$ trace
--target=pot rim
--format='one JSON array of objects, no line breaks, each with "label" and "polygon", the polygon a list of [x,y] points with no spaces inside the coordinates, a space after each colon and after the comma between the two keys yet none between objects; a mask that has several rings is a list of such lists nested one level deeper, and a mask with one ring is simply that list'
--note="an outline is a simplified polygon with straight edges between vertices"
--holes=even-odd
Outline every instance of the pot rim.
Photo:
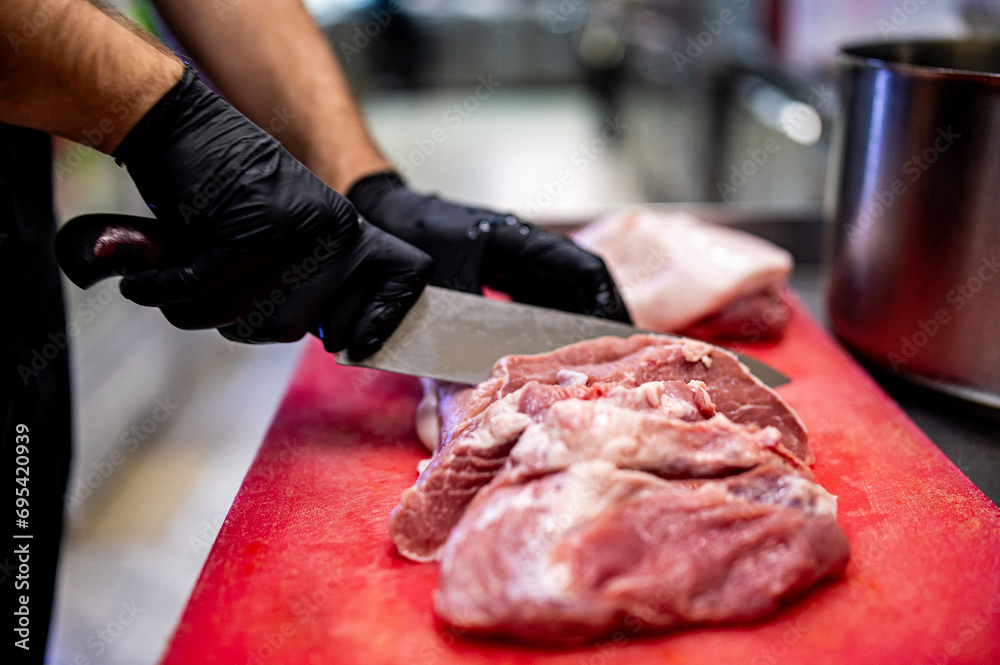
[{"label": "pot rim", "polygon": [[870,53],[876,49],[903,48],[915,49],[933,47],[972,47],[977,49],[994,48],[1000,57],[1000,38],[954,38],[946,39],[915,38],[903,40],[885,40],[852,42],[839,46],[838,58],[841,65],[889,70],[909,75],[916,78],[941,79],[966,79],[979,81],[993,85],[1000,85],[1000,59],[997,62],[997,71],[993,72],[981,70],[911,63]]}]

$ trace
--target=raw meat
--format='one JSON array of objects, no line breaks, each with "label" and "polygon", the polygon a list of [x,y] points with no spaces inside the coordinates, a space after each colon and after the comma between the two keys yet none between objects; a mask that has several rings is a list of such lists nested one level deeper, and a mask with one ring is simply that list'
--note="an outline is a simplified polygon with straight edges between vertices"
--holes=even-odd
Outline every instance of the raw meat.
[{"label": "raw meat", "polygon": [[[516,483],[565,469],[574,463],[595,459],[607,460],[619,468],[647,471],[663,478],[708,478],[722,476],[768,463],[780,463],[787,460],[794,466],[799,466],[797,461],[781,444],[781,433],[775,428],[737,425],[720,413],[706,420],[687,422],[668,412],[636,410],[633,406],[615,404],[611,399],[590,401],[568,399],[552,405],[541,422],[526,429],[510,452],[507,463],[493,485]],[[615,389],[626,394],[656,388],[660,383],[648,383],[634,389]]]},{"label": "raw meat", "polygon": [[621,628],[629,633],[687,623],[751,621],[774,611],[783,600],[802,592],[824,577],[844,570],[849,544],[835,519],[835,499],[806,477],[768,466],[716,481],[667,481],[646,473],[619,469],[601,460],[574,464],[564,471],[528,483],[501,487],[480,496],[457,525],[443,553],[440,588],[435,594],[436,613],[448,623],[473,632],[499,633],[546,644],[587,642]]},{"label": "raw meat", "polygon": [[789,310],[779,298],[793,266],[791,254],[758,237],[730,228],[708,224],[687,213],[661,213],[645,208],[632,208],[610,214],[579,232],[575,241],[604,259],[637,326],[661,332],[683,331],[716,337],[758,338],[782,333]]},{"label": "raw meat", "polygon": [[[566,398],[593,399],[606,396],[613,386],[633,387],[662,382],[659,394],[651,398],[650,387],[636,393],[617,391],[613,400],[653,400],[659,410],[691,420],[723,413],[733,424],[775,429],[781,436],[771,447],[801,466],[813,462],[803,425],[781,398],[751,375],[731,353],[705,343],[658,335],[635,335],[628,338],[605,337],[567,346],[547,354],[504,357],[495,365],[492,378],[474,387],[442,383],[438,389],[441,417],[440,442],[435,456],[421,468],[416,484],[404,491],[390,518],[390,534],[400,554],[416,561],[436,560],[449,533],[477,492],[494,478],[524,430],[534,422],[540,422],[551,404]],[[693,430],[687,435],[707,442],[720,435],[711,428],[705,432]],[[673,461],[673,467],[698,466],[694,461]],[[722,469],[727,462],[718,459],[714,463]],[[689,452],[698,447],[691,442]]]},{"label": "raw meat", "polygon": [[[848,555],[847,541],[835,518],[836,500],[815,483],[809,467],[813,459],[802,423],[780,397],[753,377],[733,354],[706,343],[659,335],[635,335],[626,339],[603,337],[534,356],[507,356],[496,363],[491,378],[476,386],[424,384],[434,393],[421,408],[424,436],[435,453],[414,486],[405,491],[390,520],[390,535],[402,555],[421,562],[441,558],[441,584],[434,603],[442,620],[473,633],[493,633],[549,644],[586,642],[623,628],[634,632],[688,623],[749,621],[771,613],[780,603],[844,568]],[[431,412],[437,402],[440,418]]]},{"label": "raw meat", "polygon": [[434,560],[453,527],[477,492],[490,481],[506,460],[507,454],[524,430],[552,403],[561,398],[572,396],[580,398],[587,396],[587,388],[568,389],[557,386],[530,383],[494,402],[466,422],[461,432],[444,444],[423,470],[415,484],[402,493],[399,505],[390,514],[390,534],[400,553],[415,561]]},{"label": "raw meat", "polygon": [[750,342],[779,337],[783,334],[790,310],[789,305],[782,295],[782,286],[772,285],[760,290],[740,297],[732,301],[719,311],[704,317],[695,323],[678,330],[683,335],[703,339],[737,339]]},{"label": "raw meat", "polygon": [[508,356],[499,360],[493,370],[493,377],[474,387],[444,384],[439,392],[442,423],[441,440],[447,442],[490,403],[532,381],[554,384],[569,373],[586,375],[588,382],[633,386],[653,381],[703,381],[716,410],[738,424],[753,424],[762,427],[773,426],[781,432],[783,445],[806,465],[815,461],[807,445],[805,427],[784,400],[750,373],[732,353],[706,343],[661,335],[634,335],[627,338],[604,337],[567,346],[550,353],[527,356]]},{"label": "raw meat", "polygon": [[455,437],[445,443],[422,471],[416,483],[402,493],[400,503],[390,515],[390,534],[400,553],[415,561],[427,561],[436,559],[450,532],[478,491],[490,482],[503,465],[510,450],[529,426],[540,421],[553,404],[572,398],[575,402],[603,398],[602,403],[627,405],[631,409],[654,409],[681,422],[702,419],[714,413],[705,393],[704,385],[696,382],[689,386],[674,382],[663,382],[628,391],[605,384],[562,386],[530,382],[490,404],[466,424]]}]

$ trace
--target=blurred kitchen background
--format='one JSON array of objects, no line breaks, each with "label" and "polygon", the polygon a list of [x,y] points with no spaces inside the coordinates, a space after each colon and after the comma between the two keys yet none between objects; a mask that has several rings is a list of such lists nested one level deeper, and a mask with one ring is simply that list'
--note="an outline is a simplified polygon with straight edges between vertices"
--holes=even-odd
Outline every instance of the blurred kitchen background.
[{"label": "blurred kitchen background", "polygon": [[[1000,5],[997,1],[909,0],[782,1],[714,0],[416,0],[383,2],[307,0],[351,79],[379,144],[414,186],[554,224],[577,223],[618,205],[645,201],[705,204],[706,215],[724,220],[778,220],[777,240],[798,254],[800,274],[817,275],[828,148],[836,105],[835,46],[848,41],[993,32]],[[154,663],[162,652],[288,380],[303,344],[249,348],[229,343],[213,332],[183,333],[170,327],[156,311],[133,306],[108,281],[84,293],[67,283],[69,319],[81,328],[71,345],[75,375],[76,453],[67,499],[70,520],[62,558],[51,663]],[[56,152],[57,213],[62,220],[87,211],[148,214],[125,172],[109,158],[60,140]],[[167,34],[146,2],[114,3],[162,36]],[[242,0],[215,0],[219,11],[239,12]]]}]

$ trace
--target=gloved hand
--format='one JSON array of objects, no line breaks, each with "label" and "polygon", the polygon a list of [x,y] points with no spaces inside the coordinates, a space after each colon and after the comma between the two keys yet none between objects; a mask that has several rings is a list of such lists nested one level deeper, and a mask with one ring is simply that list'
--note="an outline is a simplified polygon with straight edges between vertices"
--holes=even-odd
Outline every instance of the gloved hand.
[{"label": "gloved hand", "polygon": [[577,246],[568,238],[552,234],[512,216],[457,204],[412,191],[396,173],[388,172],[365,177],[354,184],[346,195],[359,211],[374,224],[426,252],[434,259],[435,269],[431,284],[479,294],[484,285],[506,293],[521,302],[630,322],[627,310],[603,261],[595,255]]},{"label": "gloved hand", "polygon": [[211,91],[188,68],[181,81],[162,98],[129,133],[113,155],[124,165],[159,222],[166,251],[164,265],[129,276],[120,286],[123,296],[143,305],[160,307],[169,321],[180,328],[217,328],[228,339],[247,342],[294,341],[310,330],[322,337],[329,351],[347,347],[352,356],[363,357],[378,349],[420,294],[434,266],[426,254],[363,221],[351,204],[312,174],[273,139]]}]

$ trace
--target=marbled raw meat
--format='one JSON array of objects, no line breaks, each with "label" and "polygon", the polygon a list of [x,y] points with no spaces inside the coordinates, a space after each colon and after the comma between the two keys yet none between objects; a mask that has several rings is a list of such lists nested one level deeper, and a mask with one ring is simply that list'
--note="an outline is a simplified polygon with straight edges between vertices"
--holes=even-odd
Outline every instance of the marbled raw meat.
[{"label": "marbled raw meat", "polygon": [[826,576],[838,574],[845,567],[849,551],[847,539],[835,519],[836,499],[809,479],[780,467],[765,466],[719,480],[667,481],[647,473],[618,469],[604,460],[573,464],[566,470],[527,483],[498,487],[481,494],[460,521],[444,549],[439,588],[435,594],[435,611],[445,622],[471,632],[496,633],[543,644],[570,644],[594,640],[621,628],[629,634],[683,624],[751,621],[764,617]]},{"label": "marbled raw meat", "polygon": [[801,421],[776,393],[759,382],[731,353],[702,342],[658,335],[635,335],[626,339],[603,337],[534,356],[507,356],[496,363],[491,378],[476,386],[441,384],[433,387],[440,418],[424,405],[423,416],[434,415],[431,427],[420,427],[436,452],[415,485],[405,492],[389,523],[392,537],[402,555],[418,560],[442,559],[440,588],[435,595],[436,613],[445,621],[472,633],[493,633],[544,644],[587,642],[623,628],[636,632],[684,624],[751,621],[772,612],[784,601],[843,569],[848,556],[847,540],[835,519],[836,500],[815,483],[809,467],[813,459]]},{"label": "marbled raw meat", "polygon": [[610,405],[621,404],[637,413],[641,410],[655,410],[680,422],[699,420],[714,414],[703,385],[695,382],[691,386],[675,382],[659,382],[628,391],[608,384],[558,386],[531,381],[492,403],[474,417],[451,439],[445,443],[422,471],[415,484],[402,493],[399,504],[390,515],[390,534],[399,552],[408,558],[418,561],[434,560],[467,506],[479,490],[490,482],[504,464],[510,450],[529,426],[542,420],[549,408],[560,401],[572,398],[577,401],[599,400]]},{"label": "marbled raw meat", "polygon": [[660,332],[694,332],[714,338],[721,337],[756,338],[781,334],[789,310],[780,297],[792,268],[792,257],[788,252],[758,237],[732,228],[706,223],[685,212],[664,213],[645,208],[630,208],[609,214],[580,231],[575,238],[576,242],[604,259],[637,326]]},{"label": "marbled raw meat", "polygon": [[[494,481],[494,485],[517,483],[565,469],[575,463],[596,459],[609,461],[619,468],[646,471],[663,478],[709,478],[727,475],[768,463],[787,463],[807,474],[808,470],[781,445],[781,433],[774,427],[760,428],[754,425],[736,425],[721,413],[704,420],[684,421],[666,412],[637,410],[634,406],[618,404],[609,399],[587,401],[568,399],[552,404],[542,421],[527,428],[510,451],[507,462]],[[623,393],[635,393],[657,387],[659,383],[647,383],[633,389],[616,388]]]},{"label": "marbled raw meat", "polygon": [[812,464],[814,458],[806,443],[806,431],[800,420],[780,396],[753,376],[732,353],[706,343],[663,335],[634,335],[627,338],[603,337],[566,346],[549,353],[525,356],[507,356],[497,361],[491,378],[475,386],[442,384],[439,390],[441,421],[441,442],[447,442],[489,404],[529,382],[557,384],[560,376],[585,374],[588,382],[635,386],[652,381],[703,381],[716,410],[738,424],[752,424],[762,427],[773,426],[782,432],[782,444],[805,464]]}]

